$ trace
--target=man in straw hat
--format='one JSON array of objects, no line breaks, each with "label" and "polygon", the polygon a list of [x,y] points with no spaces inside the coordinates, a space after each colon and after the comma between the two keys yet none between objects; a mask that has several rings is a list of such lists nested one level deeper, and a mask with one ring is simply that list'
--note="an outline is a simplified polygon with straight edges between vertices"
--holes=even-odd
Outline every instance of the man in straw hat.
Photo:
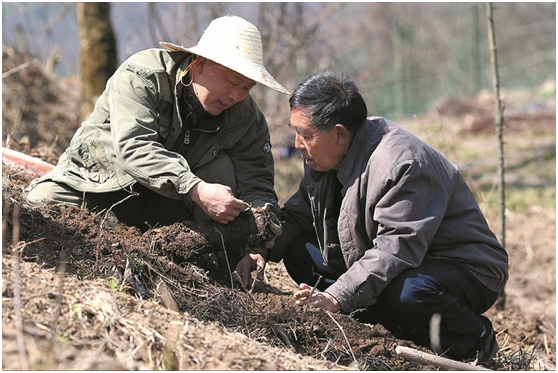
[{"label": "man in straw hat", "polygon": [[[432,348],[438,352],[460,359],[474,358],[479,350],[483,361],[494,357],[498,349],[491,321],[481,314],[493,305],[508,279],[508,256],[489,227],[474,197],[455,166],[434,149],[409,132],[387,119],[367,116],[367,107],[355,84],[340,72],[327,72],[309,77],[296,87],[290,99],[290,125],[295,133],[295,146],[302,152],[306,165],[299,189],[285,204],[282,211],[283,231],[265,257],[260,254],[248,254],[235,268],[246,283],[252,269],[265,268],[265,261],[283,262],[290,275],[301,287],[294,295],[298,305],[323,308],[332,312],[347,312],[364,322],[381,323],[398,336]],[[440,315],[439,328],[429,328],[434,314]]]},{"label": "man in straw hat", "polygon": [[135,54],[122,64],[109,80],[90,117],[78,130],[54,170],[31,183],[27,190],[27,201],[79,205],[98,210],[111,208],[118,219],[127,224],[144,229],[155,225],[187,220],[214,220],[225,225],[235,219],[249,204],[255,207],[267,207],[278,210],[277,199],[274,189],[274,162],[271,151],[270,135],[266,119],[248,92],[258,83],[286,94],[290,93],[270,75],[262,63],[262,46],[260,33],[254,25],[239,17],[230,15],[212,20],[196,46],[188,48],[169,43],[161,43],[166,49],[150,49]]}]

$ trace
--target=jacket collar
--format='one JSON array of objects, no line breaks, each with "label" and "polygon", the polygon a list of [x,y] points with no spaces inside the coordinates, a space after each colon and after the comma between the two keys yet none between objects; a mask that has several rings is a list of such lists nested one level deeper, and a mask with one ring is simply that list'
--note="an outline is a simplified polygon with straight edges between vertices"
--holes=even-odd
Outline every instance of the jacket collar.
[{"label": "jacket collar", "polygon": [[375,151],[382,140],[384,134],[388,132],[387,124],[385,119],[381,117],[369,117],[366,121],[357,131],[347,154],[341,165],[337,174],[338,180],[343,186],[342,193],[345,194],[346,190],[364,170],[373,152]]},{"label": "jacket collar", "polygon": [[351,145],[337,173],[337,177],[339,181],[343,186],[343,193],[350,182],[351,176],[355,174],[355,171],[359,170],[363,167],[361,165],[364,159],[368,159],[367,149],[370,137],[374,133],[373,122],[367,119],[366,121],[356,132]]}]

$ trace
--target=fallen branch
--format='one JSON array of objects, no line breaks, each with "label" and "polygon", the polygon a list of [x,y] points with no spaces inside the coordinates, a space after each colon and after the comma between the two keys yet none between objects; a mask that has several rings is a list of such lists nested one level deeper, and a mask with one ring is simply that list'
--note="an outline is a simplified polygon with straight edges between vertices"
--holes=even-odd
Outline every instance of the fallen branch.
[{"label": "fallen branch", "polygon": [[490,369],[480,366],[476,366],[430,354],[414,349],[402,346],[397,346],[395,350],[397,354],[408,360],[427,365],[432,365],[446,370],[477,371],[490,371]]},{"label": "fallen branch", "polygon": [[2,160],[12,164],[16,165],[34,173],[41,176],[47,173],[55,167],[55,166],[40,159],[17,151],[1,147],[2,155]]}]

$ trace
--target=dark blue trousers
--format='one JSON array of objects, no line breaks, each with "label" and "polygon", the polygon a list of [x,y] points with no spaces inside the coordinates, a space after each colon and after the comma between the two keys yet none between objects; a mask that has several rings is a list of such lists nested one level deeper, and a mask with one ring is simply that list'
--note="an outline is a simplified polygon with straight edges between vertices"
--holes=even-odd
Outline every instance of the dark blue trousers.
[{"label": "dark blue trousers", "polygon": [[[431,347],[429,331],[431,316],[436,313],[441,315],[440,336],[441,352],[456,359],[463,359],[475,357],[479,338],[484,329],[480,316],[493,305],[499,294],[488,289],[472,275],[464,264],[446,259],[427,257],[418,268],[406,270],[392,280],[380,295],[377,303],[365,309],[352,313],[353,317],[362,322],[382,324],[397,337],[410,340],[422,346]],[[320,268],[314,264],[312,258],[305,247],[307,243],[300,241],[289,250],[284,259],[285,266],[293,279],[299,283],[304,282],[313,286],[320,274]],[[323,291],[330,285],[322,281],[318,288]]]}]

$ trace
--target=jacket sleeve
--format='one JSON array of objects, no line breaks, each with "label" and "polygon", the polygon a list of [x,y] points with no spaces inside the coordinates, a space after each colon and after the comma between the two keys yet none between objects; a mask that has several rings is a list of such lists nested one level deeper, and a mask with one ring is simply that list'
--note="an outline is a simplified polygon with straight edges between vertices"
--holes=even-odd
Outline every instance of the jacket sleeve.
[{"label": "jacket sleeve", "polygon": [[158,110],[161,104],[158,84],[153,76],[136,71],[131,65],[125,65],[118,70],[109,86],[109,102],[112,139],[116,157],[115,164],[143,185],[167,197],[177,199],[183,198],[194,185],[201,180],[191,172],[188,162],[180,154],[167,150],[159,141],[159,115]]},{"label": "jacket sleeve", "polygon": [[[372,241],[373,245],[333,284],[326,291],[338,300],[345,311],[368,306],[375,304],[379,295],[392,279],[408,268],[415,268],[420,265],[441,222],[451,191],[435,181],[433,172],[417,161],[409,160],[393,165],[380,186],[381,190],[374,190],[373,185],[380,185],[377,181],[368,180],[367,197],[363,210],[356,212],[367,216],[364,220],[370,233],[370,225],[376,226],[377,232]],[[376,194],[380,196],[376,203],[371,196]]]},{"label": "jacket sleeve", "polygon": [[251,99],[247,104],[246,125],[249,129],[239,142],[237,143],[227,151],[234,165],[239,193],[238,198],[250,203],[254,207],[262,207],[267,203],[271,204],[275,213],[279,213],[279,207],[276,193],[274,187],[274,161],[271,148],[270,135],[267,122],[264,116]]}]

